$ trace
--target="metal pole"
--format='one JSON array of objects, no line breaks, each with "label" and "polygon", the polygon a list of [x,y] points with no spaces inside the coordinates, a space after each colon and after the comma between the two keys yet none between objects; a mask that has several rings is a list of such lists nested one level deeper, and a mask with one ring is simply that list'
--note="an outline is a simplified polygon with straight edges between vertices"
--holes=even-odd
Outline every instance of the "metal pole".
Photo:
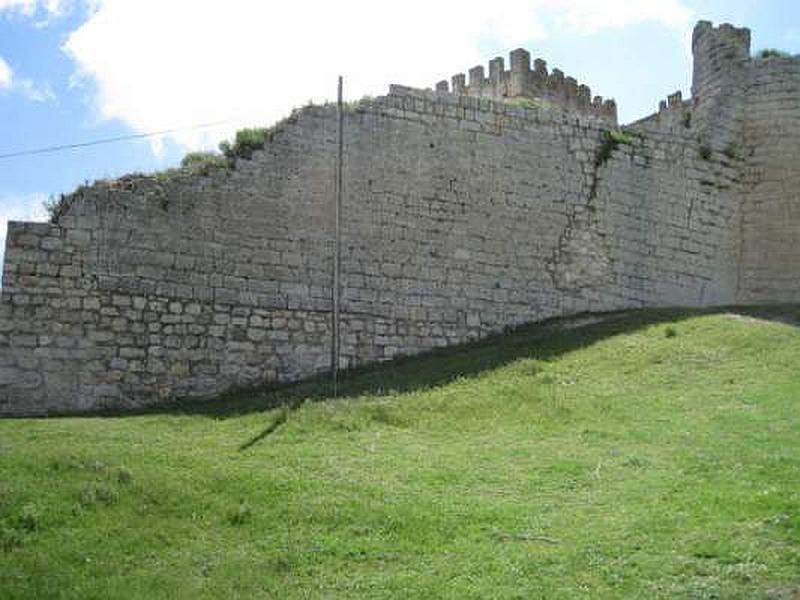
[{"label": "metal pole", "polygon": [[340,311],[341,289],[340,275],[341,257],[341,222],[343,179],[343,125],[344,121],[343,100],[343,78],[339,75],[338,82],[337,111],[337,162],[335,188],[334,230],[334,249],[333,282],[332,290],[333,310],[331,362],[333,385],[333,395],[336,396],[338,391],[338,380],[340,345]]}]

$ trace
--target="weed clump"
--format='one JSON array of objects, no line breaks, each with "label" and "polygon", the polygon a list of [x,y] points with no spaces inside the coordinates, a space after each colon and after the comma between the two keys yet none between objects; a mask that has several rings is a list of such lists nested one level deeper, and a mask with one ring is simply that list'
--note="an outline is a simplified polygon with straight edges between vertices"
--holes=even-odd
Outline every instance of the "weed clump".
[{"label": "weed clump", "polygon": [[711,147],[707,144],[701,144],[698,150],[699,155],[702,159],[707,161],[711,159],[712,155],[712,151]]},{"label": "weed clump", "polygon": [[635,136],[631,133],[620,130],[612,130],[608,132],[608,138],[614,143],[618,145],[620,144],[627,145],[633,145],[635,141]]},{"label": "weed clump", "polygon": [[528,109],[535,110],[546,108],[546,104],[543,100],[539,99],[530,98],[522,97],[517,97],[515,98],[507,99],[505,103],[515,106]]},{"label": "weed clump", "polygon": [[263,149],[270,137],[271,131],[267,128],[245,128],[236,132],[233,142],[227,141],[220,142],[219,148],[223,155],[230,160],[235,160],[236,158],[251,159],[254,151]]},{"label": "weed clump", "polygon": [[49,216],[49,221],[52,223],[56,223],[61,215],[68,209],[69,205],[68,197],[64,193],[57,195],[52,194],[42,203]]},{"label": "weed clump", "polygon": [[119,493],[110,485],[101,483],[98,483],[85,487],[81,492],[79,496],[79,504],[81,508],[88,509],[99,505],[110,506],[119,502]]},{"label": "weed clump", "polygon": [[614,150],[620,145],[633,145],[636,138],[634,134],[620,130],[608,130],[603,132],[603,138],[601,144],[598,149],[595,159],[595,166],[599,167],[605,164],[609,159]]},{"label": "weed clump", "polygon": [[773,48],[767,48],[761,50],[757,53],[757,57],[761,59],[780,58],[791,58],[792,55],[788,52]]},{"label": "weed clump", "polygon": [[228,515],[228,522],[234,526],[241,526],[251,519],[252,515],[252,509],[246,502],[240,502],[237,508],[231,511]]},{"label": "weed clump", "polygon": [[117,479],[119,483],[124,484],[130,484],[133,480],[133,474],[131,470],[124,466],[119,466],[117,473]]},{"label": "weed clump", "polygon": [[[358,112],[363,110],[367,108],[375,100],[373,96],[366,95],[361,98],[357,100],[344,103],[343,108],[346,112]],[[308,105],[313,107],[313,102]]]},{"label": "weed clump", "polygon": [[23,540],[23,536],[14,527],[0,527],[0,551],[9,552],[16,548],[22,546]]},{"label": "weed clump", "polygon": [[42,513],[40,508],[31,502],[22,506],[17,520],[19,528],[26,531],[31,532],[39,530],[42,524]]},{"label": "weed clump", "polygon": [[190,152],[184,156],[181,162],[181,167],[203,175],[208,175],[214,169],[230,167],[230,159],[218,154],[210,152]]},{"label": "weed clump", "polygon": [[735,143],[731,143],[726,146],[723,152],[728,159],[734,160],[739,157],[739,151],[738,147]]}]

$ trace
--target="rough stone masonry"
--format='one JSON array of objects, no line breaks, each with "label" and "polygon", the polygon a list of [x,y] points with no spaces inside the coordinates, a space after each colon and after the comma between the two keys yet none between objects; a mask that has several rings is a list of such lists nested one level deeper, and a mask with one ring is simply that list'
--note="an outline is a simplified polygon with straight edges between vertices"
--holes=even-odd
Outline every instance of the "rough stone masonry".
[{"label": "rough stone masonry", "polygon": [[[393,86],[388,96],[361,103],[346,113],[342,247],[341,367],[346,368],[476,339],[510,326],[560,315],[646,306],[703,306],[800,300],[800,57],[750,58],[749,30],[700,22],[694,31],[694,76],[690,101],[675,93],[653,115],[628,127],[629,136],[609,137],[616,128],[616,107],[573,79],[518,49],[507,72],[501,58],[491,62],[488,79],[480,66],[428,91]],[[329,368],[332,302],[333,208],[337,118],[333,107],[308,107],[295,112],[263,149],[229,169],[125,177],[82,187],[69,196],[54,223],[10,223],[0,306],[0,414],[39,415],[151,404],[173,398],[208,398],[235,387],[299,379]]]}]

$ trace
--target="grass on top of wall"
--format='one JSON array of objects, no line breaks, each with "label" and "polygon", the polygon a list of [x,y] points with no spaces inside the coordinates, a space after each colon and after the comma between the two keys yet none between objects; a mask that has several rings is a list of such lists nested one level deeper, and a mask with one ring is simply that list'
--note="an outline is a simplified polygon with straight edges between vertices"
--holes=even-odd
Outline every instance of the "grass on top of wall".
[{"label": "grass on top of wall", "polygon": [[789,52],[773,48],[766,48],[761,50],[756,54],[757,58],[763,59],[780,58],[791,58],[794,56]]},{"label": "grass on top of wall", "polygon": [[226,402],[171,407],[162,412],[135,416],[1,421],[0,432],[0,595],[4,598],[692,598],[791,599],[800,593],[800,337],[797,306],[768,311],[707,314],[666,311],[612,315],[603,322],[578,326],[556,323],[529,328],[469,346],[360,371],[345,377],[339,399],[330,399],[327,382],[314,382],[229,397]]}]

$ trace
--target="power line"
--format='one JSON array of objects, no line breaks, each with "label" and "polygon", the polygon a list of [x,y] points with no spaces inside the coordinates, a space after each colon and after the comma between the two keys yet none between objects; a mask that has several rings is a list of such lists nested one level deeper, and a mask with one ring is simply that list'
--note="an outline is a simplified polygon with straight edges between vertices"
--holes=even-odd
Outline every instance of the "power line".
[{"label": "power line", "polygon": [[175,128],[152,132],[128,135],[101,139],[85,142],[59,145],[0,154],[0,159],[4,159],[63,151],[98,145],[114,143],[118,142],[138,139],[142,139],[180,132],[197,130],[225,124],[229,124],[237,121],[237,119],[229,119],[227,120],[205,123],[194,126],[181,128]]}]

